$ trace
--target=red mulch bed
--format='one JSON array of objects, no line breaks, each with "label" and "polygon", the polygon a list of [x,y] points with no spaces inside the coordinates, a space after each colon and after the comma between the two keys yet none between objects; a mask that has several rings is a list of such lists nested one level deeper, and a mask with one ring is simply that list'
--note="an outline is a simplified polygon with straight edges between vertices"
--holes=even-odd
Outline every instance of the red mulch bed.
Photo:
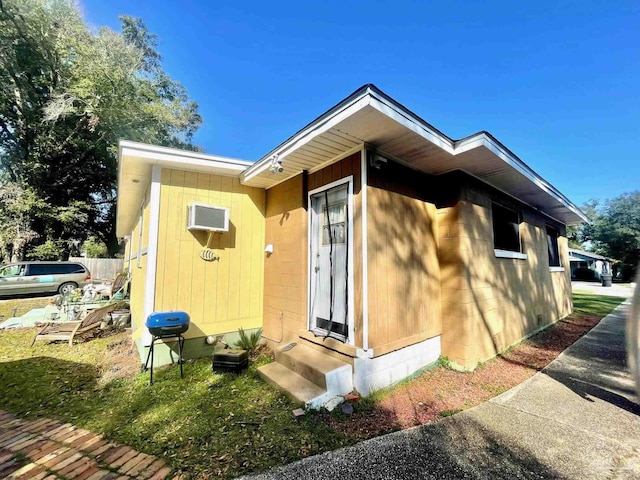
[{"label": "red mulch bed", "polygon": [[459,372],[443,366],[424,372],[418,377],[398,386],[374,402],[372,408],[358,411],[349,417],[328,415],[324,418],[334,429],[363,438],[369,438],[393,431],[432,422],[440,418],[477,405],[519,384],[545,367],[563,351],[591,329],[599,322],[600,317],[580,314],[576,314],[539,333],[469,373]]}]

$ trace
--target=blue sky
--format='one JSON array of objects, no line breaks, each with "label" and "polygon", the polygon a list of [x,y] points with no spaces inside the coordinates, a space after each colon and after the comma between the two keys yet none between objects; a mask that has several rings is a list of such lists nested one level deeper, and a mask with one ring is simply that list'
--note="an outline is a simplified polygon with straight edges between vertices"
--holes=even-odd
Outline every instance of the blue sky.
[{"label": "blue sky", "polygon": [[164,68],[176,80],[186,86],[191,97],[198,102],[205,122],[194,139],[206,152],[255,161],[364,83],[372,83],[454,139],[486,129],[578,205],[591,198],[606,199],[640,188],[640,3],[619,1],[488,2],[426,1],[223,2],[203,0],[80,0],[86,19],[92,25],[119,28],[118,14],[138,15],[159,38]]}]

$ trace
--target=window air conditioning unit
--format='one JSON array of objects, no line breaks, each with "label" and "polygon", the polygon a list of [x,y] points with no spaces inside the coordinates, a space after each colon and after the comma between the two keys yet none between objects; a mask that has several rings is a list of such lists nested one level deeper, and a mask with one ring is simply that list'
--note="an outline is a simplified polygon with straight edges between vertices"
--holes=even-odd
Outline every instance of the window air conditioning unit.
[{"label": "window air conditioning unit", "polygon": [[227,208],[195,203],[188,205],[187,218],[187,230],[200,230],[218,232],[228,232],[229,228],[229,209]]}]

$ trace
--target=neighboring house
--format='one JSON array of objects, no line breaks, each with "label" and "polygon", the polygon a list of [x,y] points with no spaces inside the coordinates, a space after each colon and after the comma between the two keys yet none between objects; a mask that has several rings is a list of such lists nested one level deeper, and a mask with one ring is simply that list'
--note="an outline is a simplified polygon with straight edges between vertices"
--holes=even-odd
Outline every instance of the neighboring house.
[{"label": "neighboring house", "polygon": [[[207,352],[204,336],[263,326],[268,345],[275,350],[277,361],[261,368],[263,377],[282,386],[303,385],[296,398],[315,405],[354,388],[364,394],[399,381],[443,356],[468,370],[528,335],[568,315],[572,310],[566,225],[583,223],[585,214],[486,131],[455,142],[372,85],[365,85],[253,164],[231,159],[121,141],[117,227],[118,236],[129,236],[128,251],[131,259],[134,335],[141,348],[150,341],[143,324],[146,316],[154,310],[184,309],[192,315],[187,345],[190,356]],[[229,231],[213,234],[187,228],[187,209],[193,202],[229,209]]]},{"label": "neighboring house", "polygon": [[[601,274],[612,274],[612,260],[606,257],[590,252],[569,248],[568,250],[569,254],[571,278],[574,280],[587,280],[592,279],[597,280],[601,280]],[[594,273],[590,275],[585,275],[587,269]]]}]

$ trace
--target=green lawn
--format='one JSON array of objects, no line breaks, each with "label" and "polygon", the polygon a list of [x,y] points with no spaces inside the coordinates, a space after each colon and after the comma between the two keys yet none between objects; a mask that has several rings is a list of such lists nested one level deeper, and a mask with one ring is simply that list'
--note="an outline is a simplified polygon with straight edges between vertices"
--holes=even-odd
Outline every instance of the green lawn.
[{"label": "green lawn", "polygon": [[[342,433],[331,428],[322,413],[311,413],[295,420],[291,410],[297,407],[257,377],[255,363],[241,375],[212,373],[210,361],[205,359],[185,364],[185,379],[180,380],[178,367],[159,370],[154,375],[155,385],[148,386],[148,374],[136,374],[124,379],[104,381],[104,376],[115,369],[110,358],[129,341],[125,333],[74,345],[38,343],[29,348],[35,329],[0,331],[0,408],[25,417],[50,416],[102,434],[109,438],[150,454],[161,456],[174,468],[185,473],[187,478],[228,478],[285,464],[309,455],[352,444],[360,440],[355,434]],[[603,317],[624,299],[579,294],[574,296],[576,310]],[[378,400],[356,403],[357,410],[366,411]]]},{"label": "green lawn", "polygon": [[577,313],[584,313],[604,317],[626,299],[622,297],[601,296],[584,293],[574,292],[573,295],[574,311]]}]

